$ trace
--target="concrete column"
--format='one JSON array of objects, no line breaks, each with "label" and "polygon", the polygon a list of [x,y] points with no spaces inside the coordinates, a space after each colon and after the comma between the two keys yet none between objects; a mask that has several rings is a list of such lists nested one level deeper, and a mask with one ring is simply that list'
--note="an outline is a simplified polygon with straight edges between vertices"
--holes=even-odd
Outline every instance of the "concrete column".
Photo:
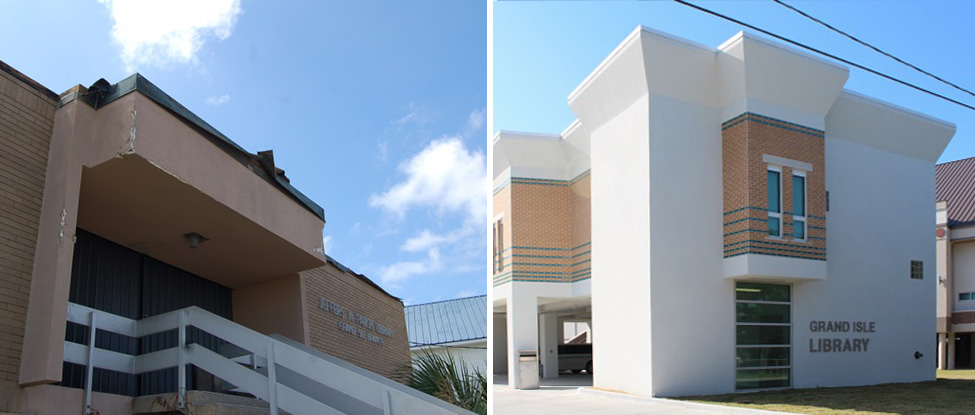
[{"label": "concrete column", "polygon": [[57,110],[50,145],[32,274],[22,353],[20,365],[19,382],[23,386],[59,382],[62,378],[62,372],[66,322],[74,244],[83,162],[91,145],[90,137],[94,112],[92,108],[76,100]]},{"label": "concrete column", "polygon": [[560,343],[558,335],[558,319],[556,314],[552,313],[548,313],[539,315],[539,321],[540,339],[539,343],[540,347],[540,360],[543,370],[542,378],[549,379],[558,378],[558,344]]},{"label": "concrete column", "polygon": [[507,329],[506,327],[507,321],[504,314],[494,314],[494,324],[492,340],[493,348],[493,360],[492,362],[494,374],[507,374],[508,363],[507,344]]},{"label": "concrete column", "polygon": [[508,341],[507,345],[508,353],[508,374],[509,386],[515,389],[521,389],[523,383],[519,376],[518,359],[518,351],[538,351],[538,318],[537,299],[534,295],[516,294],[514,289],[506,304],[507,316]]},{"label": "concrete column", "polygon": [[955,333],[949,332],[947,335],[947,343],[946,347],[947,359],[947,370],[955,369]]},{"label": "concrete column", "polygon": [[938,333],[937,349],[938,369],[943,370],[947,368],[947,355],[946,351],[947,343],[946,333]]}]

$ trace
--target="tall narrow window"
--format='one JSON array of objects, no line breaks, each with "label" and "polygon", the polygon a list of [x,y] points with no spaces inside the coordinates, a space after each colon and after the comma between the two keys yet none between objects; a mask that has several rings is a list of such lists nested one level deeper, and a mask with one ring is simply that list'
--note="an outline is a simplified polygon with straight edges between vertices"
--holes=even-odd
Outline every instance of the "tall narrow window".
[{"label": "tall narrow window", "polygon": [[502,220],[498,220],[496,224],[497,232],[497,242],[496,246],[497,256],[497,272],[499,273],[503,271],[504,246],[503,241],[504,241],[503,234],[503,224]]},{"label": "tall narrow window", "polygon": [[498,234],[497,236],[498,228],[498,222],[493,223],[492,236],[492,269],[494,274],[497,274],[499,271],[497,265],[497,259],[499,254],[498,249]]},{"label": "tall narrow window", "polygon": [[786,285],[778,285],[744,282],[738,282],[735,287],[736,295],[735,307],[736,337],[736,372],[735,385],[737,390],[779,388],[789,387],[791,383],[791,287]]},{"label": "tall narrow window", "polygon": [[767,206],[768,216],[768,235],[777,237],[781,236],[781,171],[770,166],[767,172],[768,200]]},{"label": "tall narrow window", "polygon": [[793,219],[792,235],[795,240],[806,240],[806,225],[807,221],[806,214],[806,181],[805,172],[799,171],[793,171],[792,180]]}]

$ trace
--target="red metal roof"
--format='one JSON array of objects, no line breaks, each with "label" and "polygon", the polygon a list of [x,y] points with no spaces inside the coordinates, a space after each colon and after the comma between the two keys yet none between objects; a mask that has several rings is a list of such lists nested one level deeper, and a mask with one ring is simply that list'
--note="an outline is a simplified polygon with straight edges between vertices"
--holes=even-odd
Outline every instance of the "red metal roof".
[{"label": "red metal roof", "polygon": [[947,201],[948,226],[955,226],[975,223],[975,157],[940,164],[936,165],[936,201]]}]

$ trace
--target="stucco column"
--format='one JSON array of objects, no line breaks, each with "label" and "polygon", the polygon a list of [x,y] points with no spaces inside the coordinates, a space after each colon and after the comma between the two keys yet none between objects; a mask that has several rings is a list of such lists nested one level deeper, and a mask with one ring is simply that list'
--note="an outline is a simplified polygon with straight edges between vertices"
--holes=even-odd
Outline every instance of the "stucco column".
[{"label": "stucco column", "polygon": [[32,275],[19,379],[20,384],[27,385],[57,382],[61,380],[64,342],[74,242],[80,191],[83,158],[88,149],[94,109],[75,100],[57,110],[50,145]]},{"label": "stucco column", "polygon": [[947,352],[947,370],[955,369],[955,333],[949,332],[947,335],[946,354]]},{"label": "stucco column", "polygon": [[546,313],[539,315],[539,329],[540,333],[539,344],[540,345],[539,356],[543,370],[542,377],[548,379],[558,378],[558,346],[559,342],[558,331],[558,322],[557,315],[553,313]]},{"label": "stucco column", "polygon": [[505,315],[495,314],[494,319],[493,335],[491,340],[493,344],[493,356],[492,363],[493,374],[507,374],[508,364],[507,343],[507,330],[506,326],[507,322]]},{"label": "stucco column", "polygon": [[947,357],[946,350],[947,344],[946,333],[938,333],[937,352],[938,365],[938,369],[943,370],[947,368]]},{"label": "stucco column", "polygon": [[507,318],[508,340],[507,344],[508,354],[508,374],[509,386],[519,390],[522,386],[522,380],[519,376],[518,363],[519,351],[538,351],[538,321],[537,298],[533,295],[517,295],[513,291],[507,302]]}]

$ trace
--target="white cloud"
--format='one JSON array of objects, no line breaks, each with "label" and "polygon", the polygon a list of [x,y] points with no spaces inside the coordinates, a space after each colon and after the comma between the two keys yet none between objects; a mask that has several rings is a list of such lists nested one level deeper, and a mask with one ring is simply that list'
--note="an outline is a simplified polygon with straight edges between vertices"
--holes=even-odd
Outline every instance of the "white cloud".
[{"label": "white cloud", "polygon": [[433,141],[419,153],[400,164],[398,169],[407,176],[405,180],[396,184],[384,193],[371,195],[369,202],[371,206],[381,208],[401,218],[413,207],[421,207],[434,208],[439,214],[459,212],[464,213],[469,221],[475,223],[482,223],[486,216],[486,188],[487,178],[484,152],[467,149],[460,137],[446,137]]},{"label": "white cloud", "polygon": [[331,236],[324,236],[323,234],[323,253],[328,254],[331,252],[333,245],[333,240]]},{"label": "white cloud", "polygon": [[417,107],[412,100],[409,104],[410,110],[408,114],[395,121],[395,125],[396,124],[401,126],[411,122],[418,125],[423,124],[427,122],[429,117],[423,109]]},{"label": "white cloud", "polygon": [[127,70],[131,71],[142,65],[155,65],[173,62],[187,64],[196,62],[196,57],[206,40],[213,38],[224,40],[232,34],[237,18],[241,12],[240,0],[98,0],[107,7],[114,22],[112,36],[121,46],[121,56]]},{"label": "white cloud", "polygon": [[434,247],[450,239],[446,236],[431,233],[429,230],[423,230],[420,234],[407,240],[401,248],[403,250],[409,252],[420,252]]},{"label": "white cloud", "polygon": [[422,275],[440,271],[443,267],[439,250],[435,248],[428,250],[428,255],[425,260],[417,261],[408,261],[398,262],[382,268],[379,273],[381,281],[385,284],[398,284],[416,275]]},{"label": "white cloud", "polygon": [[229,102],[231,98],[227,93],[223,95],[218,97],[210,96],[212,97],[207,97],[205,101],[207,105],[218,106]]},{"label": "white cloud", "polygon": [[480,130],[485,125],[486,117],[486,111],[483,109],[479,109],[471,112],[468,117],[466,128],[465,127],[464,135],[468,137]]}]

